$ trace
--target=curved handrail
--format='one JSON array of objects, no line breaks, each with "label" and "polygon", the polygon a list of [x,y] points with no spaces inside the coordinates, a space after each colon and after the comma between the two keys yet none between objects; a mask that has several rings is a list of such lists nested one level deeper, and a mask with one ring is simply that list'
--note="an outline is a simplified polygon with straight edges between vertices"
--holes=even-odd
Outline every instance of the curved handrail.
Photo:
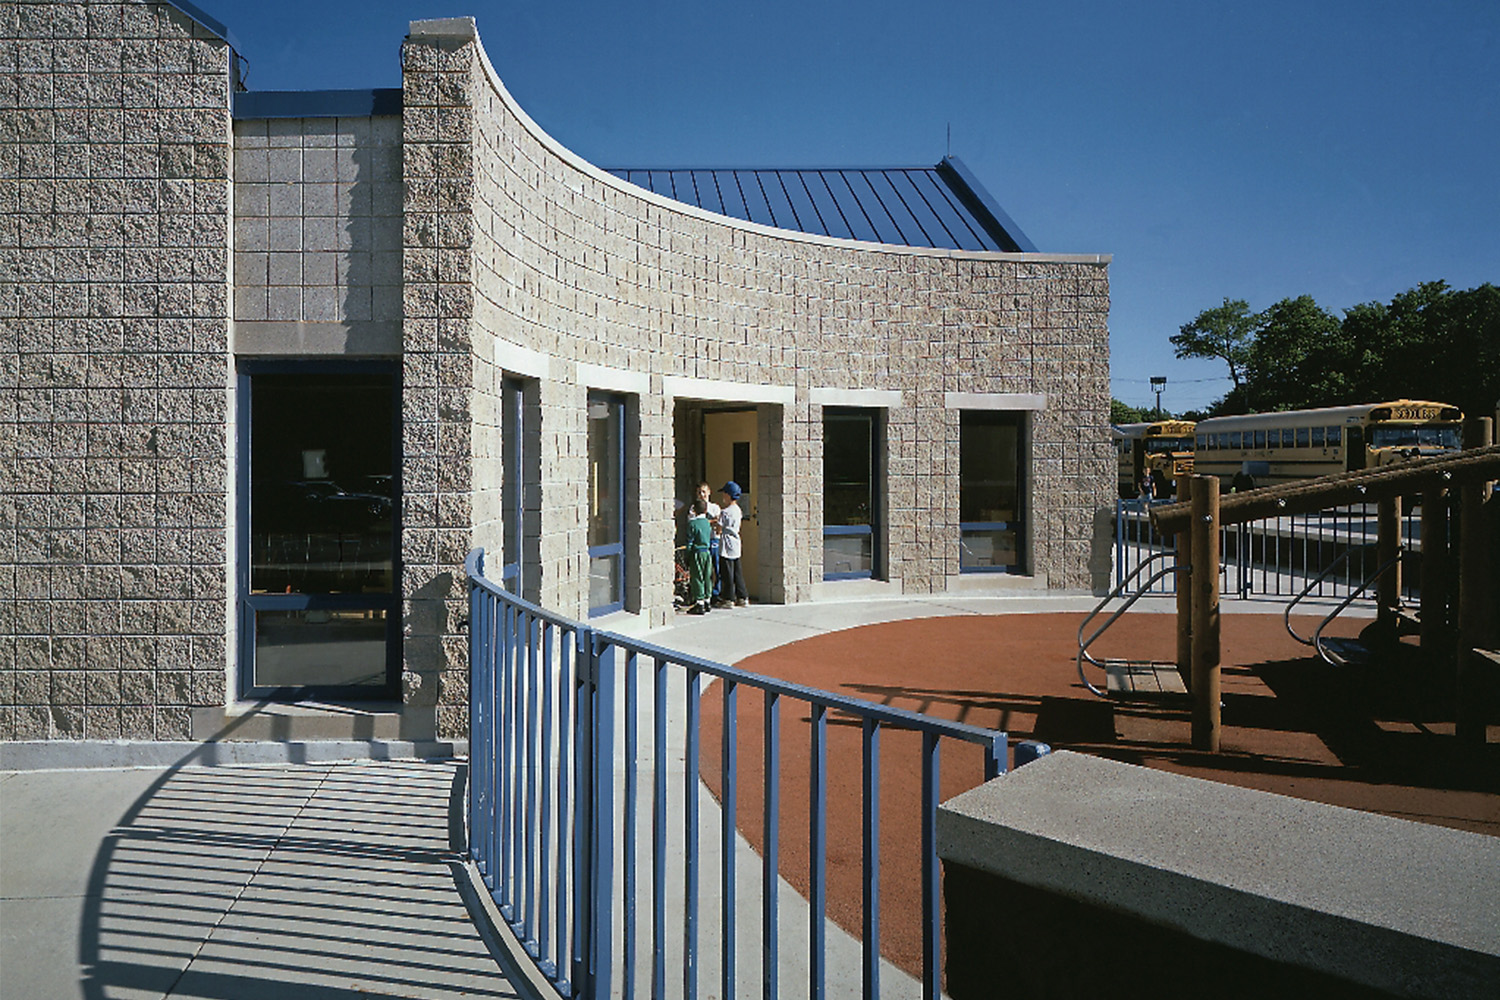
[{"label": "curved handrail", "polygon": [[1406,553],[1405,549],[1398,549],[1395,555],[1378,567],[1374,574],[1352,593],[1321,622],[1313,635],[1312,645],[1325,662],[1331,662],[1323,646],[1322,635],[1325,628],[1355,599],[1372,585],[1388,570],[1401,561]]},{"label": "curved handrail", "polygon": [[1107,692],[1099,689],[1087,679],[1082,665],[1085,659],[1095,667],[1103,669],[1104,665],[1089,654],[1087,649],[1146,593],[1151,586],[1168,574],[1178,571],[1179,567],[1174,563],[1154,573],[1113,613],[1105,623],[1086,640],[1082,637],[1086,628],[1110,602],[1123,595],[1132,582],[1153,562],[1173,553],[1159,552],[1149,556],[1117,586],[1099,602],[1080,624],[1077,634],[1079,649],[1075,662],[1080,681],[1090,692],[1100,697],[1107,697]]},{"label": "curved handrail", "polygon": [[[1304,638],[1296,633],[1290,623],[1290,616],[1295,606],[1308,596],[1315,587],[1353,555],[1376,547],[1376,542],[1349,548],[1313,579],[1307,585],[1285,608],[1283,614],[1283,623],[1289,635],[1303,645],[1316,647],[1316,637],[1322,626],[1309,638]],[[1335,610],[1334,615],[1338,614],[1384,572],[1392,563],[1400,558],[1402,550],[1398,550],[1397,556],[1381,566]]]}]

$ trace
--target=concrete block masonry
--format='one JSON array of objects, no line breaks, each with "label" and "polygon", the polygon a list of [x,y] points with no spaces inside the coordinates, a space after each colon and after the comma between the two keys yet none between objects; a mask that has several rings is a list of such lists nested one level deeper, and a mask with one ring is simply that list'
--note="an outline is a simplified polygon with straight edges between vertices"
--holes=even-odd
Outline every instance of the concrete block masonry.
[{"label": "concrete block masonry", "polygon": [[946,871],[949,993],[956,998],[989,995],[995,981],[1022,996],[1044,987],[1047,995],[1131,997],[1309,995],[1491,998],[1500,979],[1500,839],[1230,786],[1061,751],[943,804],[938,815],[939,852]]}]

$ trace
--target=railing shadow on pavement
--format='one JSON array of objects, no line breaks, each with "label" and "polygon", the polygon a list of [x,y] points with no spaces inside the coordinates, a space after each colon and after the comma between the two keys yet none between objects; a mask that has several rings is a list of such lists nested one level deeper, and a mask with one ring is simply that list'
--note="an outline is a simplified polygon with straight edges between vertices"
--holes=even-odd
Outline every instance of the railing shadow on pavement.
[{"label": "railing shadow on pavement", "polygon": [[334,762],[223,766],[234,759],[221,743],[255,714],[252,710],[169,767],[140,794],[102,840],[89,874],[77,952],[83,996],[91,1000],[128,996],[186,996],[243,1000],[347,1000],[372,993],[432,997],[513,997],[517,994],[495,964],[503,959],[475,927],[454,883],[463,875],[465,766],[453,761]]}]

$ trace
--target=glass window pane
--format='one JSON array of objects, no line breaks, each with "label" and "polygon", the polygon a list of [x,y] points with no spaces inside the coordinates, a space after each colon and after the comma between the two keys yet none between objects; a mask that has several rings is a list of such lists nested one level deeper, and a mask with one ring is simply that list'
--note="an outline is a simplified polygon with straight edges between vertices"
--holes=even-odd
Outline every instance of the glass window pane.
[{"label": "glass window pane", "polygon": [[341,610],[262,610],[255,613],[254,686],[264,688],[293,687],[385,687],[387,680],[387,612],[377,609]]},{"label": "glass window pane", "polygon": [[251,593],[391,593],[394,584],[395,490],[392,431],[393,377],[382,374],[263,374],[251,381],[250,525],[248,533]]},{"label": "glass window pane", "polygon": [[868,525],[873,524],[873,502],[874,498],[872,456],[873,419],[869,415],[825,417],[824,426],[824,524],[837,526]]},{"label": "glass window pane", "polygon": [[589,564],[589,608],[594,609],[605,608],[618,604],[622,600],[621,587],[621,555],[604,555],[591,557]]},{"label": "glass window pane", "polygon": [[623,535],[623,512],[622,407],[614,397],[590,394],[588,406],[588,462],[589,466],[588,527],[588,543],[590,547],[620,543]]},{"label": "glass window pane", "polygon": [[1324,426],[1316,426],[1311,429],[1311,446],[1315,448],[1320,448],[1324,446],[1325,430]]},{"label": "glass window pane", "polygon": [[961,531],[961,569],[967,569],[1016,567],[1019,563],[1016,530],[1005,530],[974,529]]},{"label": "glass window pane", "polygon": [[589,478],[588,485],[588,543],[591,555],[589,567],[590,609],[596,611],[622,606],[624,559],[621,547],[624,534],[624,450],[623,433],[624,403],[620,396],[591,392],[588,397],[587,428]]},{"label": "glass window pane", "polygon": [[824,536],[824,577],[836,574],[860,574],[867,575],[873,572],[873,537],[868,534],[840,535]]},{"label": "glass window pane", "polygon": [[1010,522],[1018,518],[1018,459],[1019,425],[1015,416],[999,412],[964,412],[961,419],[960,462],[960,522]]},{"label": "glass window pane", "polygon": [[503,556],[503,575],[513,590],[520,591],[520,566],[522,555],[523,505],[523,464],[524,434],[523,428],[524,400],[522,383],[514,379],[505,379],[502,391],[502,428],[501,439],[503,474],[502,490],[503,528],[502,542]]},{"label": "glass window pane", "polygon": [[1305,426],[1296,428],[1296,447],[1309,447],[1309,428]]}]

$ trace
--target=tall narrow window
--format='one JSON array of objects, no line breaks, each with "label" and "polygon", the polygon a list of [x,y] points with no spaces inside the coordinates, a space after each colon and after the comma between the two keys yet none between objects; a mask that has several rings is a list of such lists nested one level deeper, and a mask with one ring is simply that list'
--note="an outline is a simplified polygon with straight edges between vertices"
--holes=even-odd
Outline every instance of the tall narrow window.
[{"label": "tall narrow window", "polygon": [[243,364],[240,375],[240,510],[238,571],[243,645],[240,693],[244,697],[388,698],[399,693],[399,582],[398,377],[391,365],[370,363],[256,362]]},{"label": "tall narrow window", "polygon": [[594,615],[620,610],[624,605],[625,553],[624,507],[625,463],[623,430],[625,405],[622,396],[590,392],[587,407],[588,488],[589,612]]},{"label": "tall narrow window", "polygon": [[1024,568],[1021,548],[1024,521],[1022,479],[1020,462],[1021,414],[998,411],[964,411],[960,419],[960,490],[961,572],[1020,572]]},{"label": "tall narrow window", "polygon": [[502,385],[502,458],[503,472],[502,495],[503,520],[501,583],[512,592],[524,595],[527,574],[524,570],[525,488],[530,429],[527,425],[523,381],[513,378],[505,378]]},{"label": "tall narrow window", "polygon": [[830,580],[873,577],[878,559],[876,530],[878,521],[879,497],[877,478],[877,447],[879,424],[876,411],[830,407],[824,410],[824,580]]}]

